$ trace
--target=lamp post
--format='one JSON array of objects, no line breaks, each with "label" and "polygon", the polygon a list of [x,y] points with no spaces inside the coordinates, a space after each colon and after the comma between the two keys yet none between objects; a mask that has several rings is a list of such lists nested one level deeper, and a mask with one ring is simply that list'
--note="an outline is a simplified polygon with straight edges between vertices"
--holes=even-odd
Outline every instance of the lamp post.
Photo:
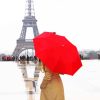
[{"label": "lamp post", "polygon": [[38,60],[37,63],[35,63],[32,61],[31,60],[28,64],[27,61],[28,60],[23,60],[22,62],[21,60],[21,64],[19,61],[18,65],[21,70],[22,76],[24,80],[27,94],[28,94],[28,100],[35,100],[33,94],[37,91],[37,87],[35,86],[37,86],[36,82],[38,81],[40,69],[38,66]]}]

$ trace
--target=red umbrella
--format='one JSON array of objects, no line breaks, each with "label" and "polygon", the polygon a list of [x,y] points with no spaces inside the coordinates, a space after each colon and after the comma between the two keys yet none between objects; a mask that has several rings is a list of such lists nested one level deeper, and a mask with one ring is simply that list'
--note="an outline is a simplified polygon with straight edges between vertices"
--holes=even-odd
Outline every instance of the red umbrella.
[{"label": "red umbrella", "polygon": [[75,46],[67,39],[63,36],[57,35],[56,36],[55,32],[43,32],[43,33],[34,38],[33,40],[35,51],[35,55],[48,67],[51,71],[56,73],[65,74],[74,75],[77,70],[82,66],[81,60],[77,49],[76,46]]}]

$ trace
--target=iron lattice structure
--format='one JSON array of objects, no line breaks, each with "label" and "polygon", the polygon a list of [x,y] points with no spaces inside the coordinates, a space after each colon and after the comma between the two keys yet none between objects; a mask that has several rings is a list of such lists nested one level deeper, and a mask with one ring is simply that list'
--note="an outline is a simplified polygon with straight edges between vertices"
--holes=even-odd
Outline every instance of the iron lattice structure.
[{"label": "iron lattice structure", "polygon": [[[27,0],[26,13],[24,19],[22,20],[23,24],[20,36],[18,40],[17,41],[17,45],[12,55],[18,58],[19,54],[24,50],[28,49],[32,49],[32,50],[34,49],[32,40],[33,38],[32,36],[32,39],[28,39],[28,41],[26,38],[27,28],[31,27],[33,30],[33,34],[35,38],[38,34],[39,34],[37,26],[37,22],[36,24],[37,21],[35,17],[34,5],[32,5],[33,1],[31,0]],[[21,66],[22,75],[26,84],[26,88],[30,89],[27,91],[29,94],[29,100],[34,100],[32,99],[33,87],[36,88],[36,81],[38,81],[39,74],[40,70],[36,67],[38,66],[34,66],[35,68],[34,75],[32,79],[29,79],[27,72],[27,68],[26,68],[27,66],[26,65],[28,64],[24,63],[26,64]]]},{"label": "iron lattice structure", "polygon": [[32,28],[34,37],[35,37],[39,34],[37,25],[37,21],[35,17],[35,13],[34,9],[33,0],[27,0],[26,13],[24,19],[22,20],[23,24],[20,36],[18,40],[17,41],[17,46],[16,46],[14,51],[12,55],[16,57],[18,57],[20,53],[24,50],[29,49],[33,49],[33,44],[32,39],[26,39],[27,28],[31,27]]}]

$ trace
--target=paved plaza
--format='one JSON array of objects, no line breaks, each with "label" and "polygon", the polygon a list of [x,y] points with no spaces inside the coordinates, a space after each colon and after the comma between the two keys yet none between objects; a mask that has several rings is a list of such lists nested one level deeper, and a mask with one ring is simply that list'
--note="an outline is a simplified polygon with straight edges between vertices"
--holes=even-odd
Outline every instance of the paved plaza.
[{"label": "paved plaza", "polygon": [[[40,72],[39,78],[37,84],[37,88],[36,93],[34,90],[31,79],[32,76],[34,71],[34,67],[32,65],[30,66],[31,70],[30,69],[28,70],[29,76],[30,77],[28,81],[24,81],[21,70],[18,66],[16,62],[0,62],[0,100],[39,100],[40,93],[40,89],[39,87],[43,77],[43,73]],[[83,66],[74,76],[64,75],[61,76],[63,81],[65,93],[65,100],[100,100],[100,77],[99,79],[100,73],[100,61],[98,60],[89,60],[85,61],[85,60],[81,62],[83,62]],[[34,91],[33,92],[29,94],[28,89],[30,90]],[[28,86],[30,86],[30,89],[29,88]]]}]

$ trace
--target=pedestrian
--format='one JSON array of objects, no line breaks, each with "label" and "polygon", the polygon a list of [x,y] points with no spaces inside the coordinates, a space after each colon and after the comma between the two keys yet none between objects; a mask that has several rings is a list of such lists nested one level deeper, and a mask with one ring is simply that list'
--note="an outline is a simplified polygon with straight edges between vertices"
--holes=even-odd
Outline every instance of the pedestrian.
[{"label": "pedestrian", "polygon": [[36,65],[37,62],[37,58],[38,57],[34,56],[33,60]]},{"label": "pedestrian", "polygon": [[62,81],[60,77],[59,73],[54,73],[49,70],[41,61],[40,64],[40,65],[45,74],[45,75],[42,82],[40,86],[41,92],[40,96],[40,100],[65,100],[64,97],[65,99],[64,94],[64,90]]},{"label": "pedestrian", "polygon": [[27,58],[27,64],[29,64],[29,57],[28,54],[26,60]]},{"label": "pedestrian", "polygon": [[42,82],[40,86],[41,90],[40,100],[65,100],[64,94],[64,90],[62,81],[60,77],[60,74],[66,74],[74,76],[73,75],[79,70],[82,65],[80,57],[76,46],[71,43],[65,36],[58,35],[53,32],[43,32],[43,33],[33,39],[35,51],[35,56],[36,56],[40,59],[40,63],[39,66],[41,66],[45,74]]},{"label": "pedestrian", "polygon": [[24,65],[26,64],[26,58],[23,54],[21,57],[20,55],[20,63]]}]

